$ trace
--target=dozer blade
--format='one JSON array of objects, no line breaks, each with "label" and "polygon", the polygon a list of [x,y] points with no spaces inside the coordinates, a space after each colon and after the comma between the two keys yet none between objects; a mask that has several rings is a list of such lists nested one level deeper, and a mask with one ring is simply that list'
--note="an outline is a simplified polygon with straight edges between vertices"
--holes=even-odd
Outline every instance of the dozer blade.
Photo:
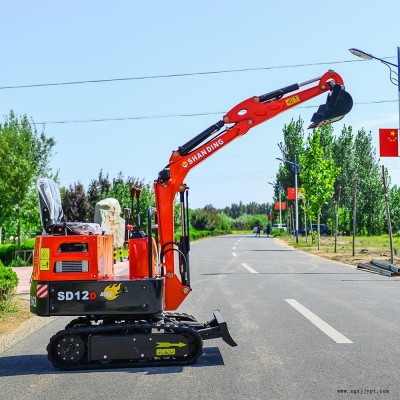
[{"label": "dozer blade", "polygon": [[341,119],[351,110],[353,105],[353,101],[351,95],[343,89],[342,85],[336,84],[328,95],[327,99],[326,104],[320,105],[317,112],[312,116],[311,122],[312,122],[308,128],[310,129],[321,127],[332,123],[337,121]]},{"label": "dozer blade", "polygon": [[210,321],[206,323],[204,328],[198,330],[198,332],[201,336],[203,340],[218,338],[222,338],[227,344],[233,347],[237,346],[237,343],[233,339],[230,334],[226,323],[220,311],[216,309],[213,313],[215,317]]}]

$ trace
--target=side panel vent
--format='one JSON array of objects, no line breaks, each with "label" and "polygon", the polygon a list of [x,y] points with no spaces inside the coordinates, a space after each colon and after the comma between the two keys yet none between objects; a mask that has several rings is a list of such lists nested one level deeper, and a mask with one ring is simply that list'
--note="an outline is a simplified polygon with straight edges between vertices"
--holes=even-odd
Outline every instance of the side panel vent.
[{"label": "side panel vent", "polygon": [[64,273],[71,272],[75,273],[84,272],[88,272],[88,260],[80,260],[74,261],[68,260],[70,261],[57,261],[55,264],[55,272],[58,273]]}]

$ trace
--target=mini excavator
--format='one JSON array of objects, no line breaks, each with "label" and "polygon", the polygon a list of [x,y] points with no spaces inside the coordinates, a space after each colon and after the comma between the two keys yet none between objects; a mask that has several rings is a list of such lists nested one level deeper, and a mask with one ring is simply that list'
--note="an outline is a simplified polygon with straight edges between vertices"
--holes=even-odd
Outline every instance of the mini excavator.
[{"label": "mini excavator", "polygon": [[[129,273],[124,275],[115,274],[113,235],[104,234],[97,223],[64,222],[59,189],[51,179],[43,178],[38,180],[39,206],[44,232],[35,239],[34,262],[30,293],[30,308],[32,313],[42,317],[67,316],[72,318],[65,328],[54,335],[47,346],[48,358],[55,368],[63,370],[180,365],[193,364],[202,353],[203,340],[220,338],[231,346],[236,346],[220,311],[216,310],[212,319],[207,322],[199,322],[192,315],[175,312],[191,291],[189,257],[188,187],[183,181],[190,170],[254,127],[323,93],[328,92],[326,103],[320,106],[312,118],[310,128],[317,128],[339,120],[352,109],[353,102],[339,74],[330,69],[323,76],[247,99],[235,106],[218,121],[173,152],[166,167],[160,171],[154,183],[155,207],[148,208],[147,227],[142,228],[136,218],[126,216],[125,240],[129,251]],[[174,205],[178,194],[180,206],[181,230],[179,239],[175,239],[174,218]],[[141,190],[132,189],[131,197],[138,199]]]}]

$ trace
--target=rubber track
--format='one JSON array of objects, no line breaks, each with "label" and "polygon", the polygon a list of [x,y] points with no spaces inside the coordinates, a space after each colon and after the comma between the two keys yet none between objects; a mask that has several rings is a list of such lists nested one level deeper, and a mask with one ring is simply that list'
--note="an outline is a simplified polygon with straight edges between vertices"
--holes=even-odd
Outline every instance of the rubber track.
[{"label": "rubber track", "polygon": [[[51,338],[47,348],[48,354],[48,358],[55,368],[65,370],[100,369],[138,367],[171,366],[181,366],[193,364],[202,353],[202,340],[200,335],[196,329],[185,323],[173,323],[169,322],[163,323],[140,322],[130,322],[101,325],[97,325],[72,327],[68,324],[66,329],[58,332]],[[165,330],[169,333],[173,332],[178,334],[185,333],[193,337],[195,344],[189,356],[181,359],[163,358],[144,360],[130,360],[114,362],[109,360],[107,363],[97,361],[90,364],[88,360],[87,347],[88,349],[88,338],[90,334],[106,334],[106,333],[119,335],[124,334],[128,331],[133,331],[136,333],[147,333],[153,329]],[[80,363],[75,364],[67,363],[64,364],[55,354],[57,354],[57,347],[58,340],[64,336],[69,336],[72,335],[77,335],[84,341],[86,350],[85,354]],[[182,315],[182,319],[188,318],[192,321],[192,316]],[[83,322],[87,319],[83,318],[78,322]],[[178,318],[178,313],[174,315]],[[172,317],[172,314],[167,317]]]}]

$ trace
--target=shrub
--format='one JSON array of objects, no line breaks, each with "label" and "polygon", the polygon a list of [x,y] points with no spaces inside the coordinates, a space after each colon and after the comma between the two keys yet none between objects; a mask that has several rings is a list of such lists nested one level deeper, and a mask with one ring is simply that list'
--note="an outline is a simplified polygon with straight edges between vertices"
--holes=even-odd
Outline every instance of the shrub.
[{"label": "shrub", "polygon": [[2,244],[4,245],[0,245],[0,262],[1,262],[7,265],[12,261],[14,253],[17,249],[18,248],[17,244]]},{"label": "shrub", "polygon": [[11,267],[5,267],[0,260],[0,310],[4,311],[10,307],[11,301],[15,294],[18,283],[18,278],[17,274],[13,271]]},{"label": "shrub", "polygon": [[191,215],[190,220],[192,227],[198,230],[209,230],[211,231],[216,229],[221,222],[221,218],[216,209],[211,205],[207,205],[202,209],[197,209],[193,211]]},{"label": "shrub", "polygon": [[[1,245],[0,246],[0,261],[4,263],[6,265],[11,265],[12,262],[14,258],[15,251],[19,249],[17,244],[3,244]],[[34,248],[35,242],[35,238],[31,238],[26,240],[21,244],[21,250],[33,250]]]},{"label": "shrub", "polygon": [[273,228],[271,232],[271,236],[276,237],[285,236],[286,234],[286,232],[285,231],[281,231],[281,229],[277,228]]},{"label": "shrub", "polygon": [[17,258],[12,260],[10,264],[11,267],[16,267],[25,266],[26,264],[26,262],[22,259],[18,257]]}]

